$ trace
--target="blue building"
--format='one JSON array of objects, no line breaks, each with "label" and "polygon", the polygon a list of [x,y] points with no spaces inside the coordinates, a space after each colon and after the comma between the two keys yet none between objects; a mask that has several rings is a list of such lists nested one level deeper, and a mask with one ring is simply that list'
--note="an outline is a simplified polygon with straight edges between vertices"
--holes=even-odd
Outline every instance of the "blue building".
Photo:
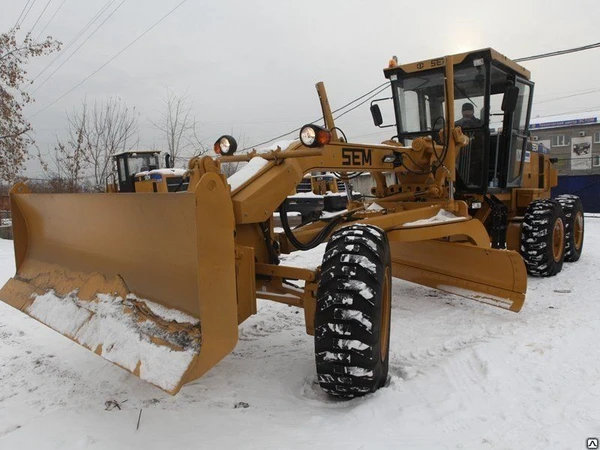
[{"label": "blue building", "polygon": [[582,199],[586,212],[600,212],[600,111],[594,111],[567,115],[553,116],[530,119],[530,139],[532,150],[548,153],[557,160],[557,167],[559,171],[559,186],[553,190],[553,195],[568,193],[579,195]]}]

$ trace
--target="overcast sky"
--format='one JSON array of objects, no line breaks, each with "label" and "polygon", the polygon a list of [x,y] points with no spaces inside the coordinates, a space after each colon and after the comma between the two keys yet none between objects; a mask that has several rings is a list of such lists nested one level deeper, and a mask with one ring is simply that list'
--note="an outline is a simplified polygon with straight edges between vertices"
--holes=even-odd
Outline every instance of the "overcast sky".
[{"label": "overcast sky", "polygon": [[[91,102],[117,96],[140,112],[140,148],[165,146],[150,120],[158,121],[163,109],[162,101],[168,88],[178,93],[188,92],[199,127],[199,135],[209,144],[224,132],[242,138],[246,144],[255,144],[316,119],[321,114],[314,84],[324,80],[333,110],[384,82],[382,70],[392,55],[397,55],[401,64],[490,46],[511,58],[515,58],[600,42],[600,7],[597,0],[522,0],[453,2],[434,0],[424,2],[376,0],[214,1],[186,0],[177,10],[90,79],[50,107],[46,107],[83,80],[175,7],[181,0],[32,0],[33,5],[21,28],[29,31],[39,17],[33,36],[43,31],[68,45],[98,11],[109,4],[103,16],[31,85],[34,90],[114,11],[89,40],[34,94],[36,102],[25,110],[35,130],[35,138],[41,150],[45,152],[66,129],[66,114],[86,99]],[[533,117],[578,111],[600,109],[600,48],[579,53],[524,63],[536,81]],[[373,128],[367,103],[337,122],[351,141],[378,142],[394,133]],[[0,0],[0,31],[12,28],[28,0]],[[29,76],[34,79],[58,54],[34,60],[28,67]],[[599,90],[585,95],[571,96],[593,88]],[[29,175],[37,175],[33,165]]]}]

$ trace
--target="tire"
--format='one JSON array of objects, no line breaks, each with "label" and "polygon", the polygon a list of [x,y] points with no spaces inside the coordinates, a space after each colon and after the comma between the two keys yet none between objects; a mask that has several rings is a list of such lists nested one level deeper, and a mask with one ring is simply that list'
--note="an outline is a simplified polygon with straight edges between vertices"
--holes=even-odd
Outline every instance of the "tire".
[{"label": "tire", "polygon": [[557,275],[562,269],[565,253],[565,226],[566,220],[565,215],[558,201],[547,199],[541,199],[530,202],[524,217],[521,232],[521,243],[520,250],[529,274],[535,276],[547,277]]},{"label": "tire", "polygon": [[386,383],[388,374],[391,303],[391,260],[389,244],[386,233],[377,227],[357,224],[342,228],[332,235],[324,254],[317,294],[315,318],[315,356],[318,381],[322,389],[329,394],[337,397],[348,398],[358,397],[377,390]]},{"label": "tire", "polygon": [[561,206],[566,217],[565,228],[565,262],[574,262],[579,260],[582,252],[584,236],[584,212],[581,200],[578,196],[568,194],[564,194],[557,197],[556,200]]}]

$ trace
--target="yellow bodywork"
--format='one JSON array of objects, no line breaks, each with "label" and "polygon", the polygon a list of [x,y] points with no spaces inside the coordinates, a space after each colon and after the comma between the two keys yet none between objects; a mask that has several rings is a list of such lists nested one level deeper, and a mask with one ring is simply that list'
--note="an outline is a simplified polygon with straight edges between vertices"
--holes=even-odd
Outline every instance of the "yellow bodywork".
[{"label": "yellow bodywork", "polygon": [[[185,313],[201,321],[201,346],[186,367],[181,367],[175,382],[165,390],[175,394],[184,383],[198,378],[233,349],[237,341],[236,274],[234,244],[234,221],[228,189],[223,178],[215,174],[206,174],[193,192],[182,194],[48,194],[40,195],[25,193],[22,185],[15,186],[11,194],[17,274],[0,290],[0,299],[28,314],[36,295],[43,295],[51,290],[61,297],[75,291],[81,303],[77,308],[94,309],[86,303],[97,302],[97,294],[107,294],[124,299],[131,294]],[[141,356],[131,371],[144,379],[145,368]],[[164,346],[166,351],[176,352],[183,350],[158,338],[155,344]],[[64,335],[87,346],[77,332],[86,324],[81,323],[78,329]],[[109,358],[111,349],[96,346],[89,349]],[[138,321],[155,320],[151,313],[142,310]],[[131,308],[123,307],[123,314],[132,314]],[[44,322],[52,328],[52,316]],[[166,327],[183,325],[166,323]]]},{"label": "yellow bodywork", "polygon": [[[484,223],[469,215],[467,203],[453,199],[454,166],[458,150],[469,141],[458,128],[447,125],[454,123],[452,108],[444,132],[449,138],[445,163],[429,174],[415,174],[393,165],[391,156],[399,152],[411,152],[408,168],[430,167],[443,149],[428,138],[416,138],[408,148],[392,141],[377,145],[352,144],[337,140],[329,107],[322,84],[318,86],[328,129],[333,130],[331,143],[318,148],[307,148],[298,142],[283,150],[217,158],[193,158],[188,166],[189,186],[187,192],[167,193],[142,183],[138,193],[100,194],[31,194],[25,185],[14,186],[11,195],[17,273],[0,291],[1,300],[32,316],[84,346],[171,393],[176,393],[182,385],[199,377],[232,351],[237,342],[237,325],[256,312],[256,297],[264,298],[304,308],[307,332],[314,333],[315,295],[320,271],[280,266],[277,254],[296,250],[284,233],[274,233],[272,215],[307,172],[371,172],[377,184],[372,193],[377,197],[372,203],[350,202],[345,218],[336,228],[355,223],[373,224],[386,231],[390,240],[393,276],[515,311],[522,309],[528,279],[522,258],[516,251],[492,249]],[[119,342],[95,342],[82,332],[103,319],[98,311],[108,299],[133,324],[140,341],[160,348],[164,355],[186,364],[174,365],[168,382],[153,373],[151,357],[142,353],[125,362],[117,358]],[[232,190],[219,169],[220,162],[250,161],[259,155],[265,162],[260,168]],[[58,313],[64,308],[83,318],[68,330],[56,315],[40,313],[37,305],[49,293],[57,297]],[[304,243],[318,234],[326,224],[320,221],[295,229],[295,236]],[[396,171],[402,185],[387,186],[383,173]],[[452,82],[452,56],[444,59],[449,86]],[[442,210],[454,218],[442,223],[431,221]],[[304,288],[291,286],[286,280],[304,280]],[[168,308],[161,312],[154,304]],[[448,102],[453,105],[451,88]]]}]

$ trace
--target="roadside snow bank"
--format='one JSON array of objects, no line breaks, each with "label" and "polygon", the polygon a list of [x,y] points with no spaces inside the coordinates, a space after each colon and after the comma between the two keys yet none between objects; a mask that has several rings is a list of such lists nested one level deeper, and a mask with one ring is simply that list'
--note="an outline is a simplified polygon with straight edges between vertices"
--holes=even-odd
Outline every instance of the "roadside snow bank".
[{"label": "roadside snow bank", "polygon": [[141,378],[168,391],[175,388],[195,356],[200,353],[201,339],[199,320],[186,314],[131,295],[124,299],[104,294],[98,294],[96,301],[83,301],[78,298],[75,291],[63,297],[59,296],[52,290],[45,294],[35,296],[35,300],[27,309],[28,314],[100,355],[106,359],[132,372],[138,371]]}]

